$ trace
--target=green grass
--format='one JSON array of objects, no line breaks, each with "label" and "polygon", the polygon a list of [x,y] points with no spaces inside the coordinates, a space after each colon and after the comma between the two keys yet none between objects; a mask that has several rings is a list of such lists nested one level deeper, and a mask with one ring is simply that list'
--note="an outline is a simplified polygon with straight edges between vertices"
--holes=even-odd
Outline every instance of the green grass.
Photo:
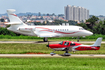
[{"label": "green grass", "polygon": [[[0,54],[22,54],[30,52],[38,53],[39,52],[47,54],[51,53],[53,50],[49,48],[49,49],[45,46],[48,44],[15,44],[11,43],[13,44],[0,44]],[[95,50],[87,51],[77,51],[76,53],[70,52],[72,54],[105,54],[105,44],[102,44],[100,50],[94,51]],[[63,51],[57,51],[54,53],[61,54],[66,53]]]},{"label": "green grass", "polygon": [[[43,41],[43,38],[34,36],[24,36],[22,35],[18,36],[4,35],[0,35],[0,41]],[[80,39],[78,40],[83,41],[97,41],[95,40],[99,37],[102,37],[104,42],[105,40],[105,35],[98,34],[94,34],[94,35],[84,37],[80,37]],[[73,41],[77,41],[77,37],[58,37],[54,38],[48,38],[49,41],[62,41],[66,40]]]},{"label": "green grass", "polygon": [[0,70],[105,70],[105,59],[103,58],[0,58]]}]

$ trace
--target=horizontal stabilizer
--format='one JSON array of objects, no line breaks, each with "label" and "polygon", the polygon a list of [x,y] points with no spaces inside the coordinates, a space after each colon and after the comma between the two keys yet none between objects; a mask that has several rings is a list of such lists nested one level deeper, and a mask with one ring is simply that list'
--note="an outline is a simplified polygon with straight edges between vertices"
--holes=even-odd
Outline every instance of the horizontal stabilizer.
[{"label": "horizontal stabilizer", "polygon": [[22,24],[19,22],[11,22],[9,23],[4,23],[7,24]]}]

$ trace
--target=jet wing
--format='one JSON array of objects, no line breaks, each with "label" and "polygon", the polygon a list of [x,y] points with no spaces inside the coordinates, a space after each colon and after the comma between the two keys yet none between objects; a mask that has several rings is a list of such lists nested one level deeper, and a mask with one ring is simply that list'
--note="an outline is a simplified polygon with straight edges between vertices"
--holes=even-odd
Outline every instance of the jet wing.
[{"label": "jet wing", "polygon": [[61,36],[55,33],[43,33],[33,32],[39,37],[58,37]]}]

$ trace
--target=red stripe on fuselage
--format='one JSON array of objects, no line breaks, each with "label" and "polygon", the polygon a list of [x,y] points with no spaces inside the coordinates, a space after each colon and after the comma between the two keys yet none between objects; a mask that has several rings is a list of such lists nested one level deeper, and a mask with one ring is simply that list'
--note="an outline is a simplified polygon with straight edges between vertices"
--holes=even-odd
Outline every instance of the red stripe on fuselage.
[{"label": "red stripe on fuselage", "polygon": [[100,48],[101,47],[91,46],[80,46],[74,49],[80,51],[87,50],[99,50]]},{"label": "red stripe on fuselage", "polygon": [[79,31],[69,33],[58,31],[54,32],[56,33],[67,34],[73,34],[79,32],[81,31]]},{"label": "red stripe on fuselage", "polygon": [[59,31],[47,28],[41,27],[37,27],[35,28],[45,29],[47,30],[42,30],[39,32],[44,31],[46,31],[51,32],[64,34],[73,34],[79,32],[81,31],[79,31],[68,33]]}]

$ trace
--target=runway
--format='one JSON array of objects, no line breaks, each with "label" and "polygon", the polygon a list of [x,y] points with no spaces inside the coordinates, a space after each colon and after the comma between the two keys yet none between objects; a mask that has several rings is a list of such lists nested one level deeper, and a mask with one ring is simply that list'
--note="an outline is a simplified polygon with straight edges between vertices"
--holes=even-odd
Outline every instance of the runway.
[{"label": "runway", "polygon": [[81,57],[84,58],[89,58],[87,57],[92,58],[105,58],[105,55],[101,54],[103,55],[98,54],[92,55],[94,54],[71,54],[71,56],[64,56],[56,54],[57,55],[52,56],[49,54],[0,54],[0,59],[2,56],[2,58],[6,57],[7,58],[12,58],[10,57],[15,58],[27,58],[40,57],[52,57],[50,58],[57,57],[65,57],[72,58],[70,57],[81,58]]},{"label": "runway", "polygon": [[[0,43],[25,43],[32,44],[30,43],[39,44],[49,44],[47,43],[49,42],[37,41],[0,41]],[[91,43],[89,44],[94,43],[96,42],[94,41],[82,41],[77,43],[83,43],[81,44],[86,43]],[[59,41],[50,41],[49,43],[54,44],[61,42]],[[105,41],[100,42],[104,44],[105,44]]]}]

